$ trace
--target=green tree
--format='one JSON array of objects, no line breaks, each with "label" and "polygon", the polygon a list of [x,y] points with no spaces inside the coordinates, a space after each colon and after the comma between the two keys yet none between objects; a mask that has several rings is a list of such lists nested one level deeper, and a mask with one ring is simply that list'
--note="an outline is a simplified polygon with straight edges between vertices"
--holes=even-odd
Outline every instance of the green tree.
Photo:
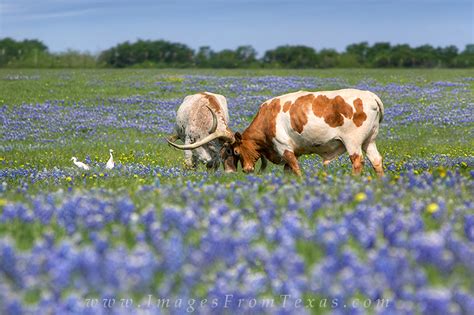
[{"label": "green tree", "polygon": [[417,47],[413,50],[414,52],[414,57],[415,59],[414,66],[423,67],[433,67],[437,66],[439,62],[437,57],[437,53],[435,49],[430,45],[423,45],[418,47]]},{"label": "green tree", "polygon": [[450,45],[451,46],[443,47],[438,47],[436,50],[436,55],[439,67],[440,66],[446,66],[450,67],[454,65],[454,60],[458,55],[458,50],[456,46]]},{"label": "green tree", "polygon": [[194,51],[185,45],[178,43],[172,43],[164,40],[150,41],[139,40],[135,43],[125,42],[117,45],[101,53],[99,57],[99,63],[108,66],[121,68],[129,66],[146,64],[161,67],[184,67],[193,65]]},{"label": "green tree", "polygon": [[239,46],[235,51],[238,62],[239,67],[246,67],[255,66],[257,59],[256,60],[257,53],[255,49],[251,46],[250,45],[246,45],[244,46]]},{"label": "green tree", "polygon": [[30,40],[16,41],[10,38],[0,39],[0,66],[5,66],[10,64],[17,63],[22,60],[26,58],[47,52],[47,46],[38,40]]},{"label": "green tree", "polygon": [[338,67],[345,68],[358,68],[364,66],[360,64],[358,59],[356,55],[345,52],[338,55]]},{"label": "green tree", "polygon": [[391,47],[390,43],[386,42],[379,42],[381,43],[376,43],[368,49],[367,54],[367,63],[372,66],[379,67],[385,67],[390,66],[391,62]]},{"label": "green tree", "polygon": [[213,51],[209,46],[200,47],[196,53],[186,45],[162,40],[138,40],[134,43],[124,42],[101,52],[97,58],[89,53],[72,50],[60,53],[49,53],[47,46],[40,41],[27,39],[20,41],[9,38],[1,38],[0,43],[0,67],[43,67],[56,68],[60,67],[71,68],[106,67],[176,67],[225,68],[250,68],[254,67],[285,68],[376,67],[474,67],[474,44],[467,45],[463,51],[459,52],[456,46],[436,47],[425,45],[413,48],[406,44],[392,45],[387,42],[375,43],[372,47],[366,42],[355,43],[347,46],[345,52],[339,53],[333,49],[323,49],[317,53],[313,48],[300,45],[292,46],[288,45],[280,46],[265,52],[263,57],[258,60],[256,50],[250,45],[239,46],[235,50],[227,49],[217,52]]},{"label": "green tree", "polygon": [[269,50],[265,52],[263,59],[263,63],[268,66],[274,67],[293,68],[314,68],[317,64],[317,56],[315,51],[313,48],[305,46],[291,46],[287,45],[285,46],[279,46],[273,50]]},{"label": "green tree", "polygon": [[409,45],[405,44],[401,44],[403,45],[396,45],[391,48],[391,52],[390,65],[394,67],[411,67],[414,65],[415,61],[415,57],[412,49]]},{"label": "green tree", "polygon": [[323,49],[319,52],[318,57],[318,63],[319,67],[324,68],[328,68],[335,67],[338,65],[339,59],[339,55],[336,50],[332,49]]},{"label": "green tree", "polygon": [[207,68],[210,67],[210,62],[212,57],[214,53],[210,47],[208,46],[204,46],[200,47],[196,55],[195,56],[195,62],[196,66],[203,68]]},{"label": "green tree", "polygon": [[211,58],[210,63],[211,67],[216,68],[238,68],[239,66],[239,60],[238,60],[236,52],[230,49],[225,49],[223,50],[213,54]]},{"label": "green tree", "polygon": [[346,53],[355,56],[359,65],[365,65],[367,62],[367,57],[369,49],[369,46],[367,42],[362,42],[360,43],[352,44],[347,46],[346,49]]},{"label": "green tree", "polygon": [[464,50],[454,59],[453,65],[457,67],[474,67],[474,44],[470,44],[466,45]]}]

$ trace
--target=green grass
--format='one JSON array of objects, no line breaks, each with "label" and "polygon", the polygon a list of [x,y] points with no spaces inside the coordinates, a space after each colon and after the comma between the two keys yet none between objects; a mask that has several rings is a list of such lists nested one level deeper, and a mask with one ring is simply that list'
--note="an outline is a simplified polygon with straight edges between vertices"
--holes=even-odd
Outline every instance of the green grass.
[{"label": "green grass", "polygon": [[[449,70],[445,69],[419,70],[334,69],[328,70],[152,70],[13,70],[0,69],[0,103],[9,106],[25,103],[39,103],[47,100],[90,101],[95,104],[93,100],[110,97],[122,97],[136,95],[146,95],[151,92],[156,92],[155,81],[181,82],[183,75],[251,76],[261,75],[294,76],[312,76],[343,79],[352,84],[356,84],[362,80],[375,80],[379,83],[413,83],[425,84],[429,82],[459,80],[472,74],[467,70]],[[106,163],[108,147],[116,150],[115,159],[118,163],[135,163],[144,165],[170,167],[183,167],[183,152],[171,148],[164,143],[165,134],[150,134],[131,129],[98,130],[106,134],[104,140],[82,136],[72,136],[67,129],[62,136],[66,135],[67,140],[60,144],[54,141],[47,143],[36,143],[31,140],[8,142],[2,142],[0,148],[0,168],[16,168],[21,167],[42,169],[63,168],[74,168],[70,160],[71,156],[77,156],[81,161],[88,155],[93,161]],[[410,125],[393,128],[389,131],[398,135],[396,140],[384,139],[387,131],[382,123],[378,144],[379,149],[385,157],[400,160],[400,164],[414,157],[423,158],[439,154],[464,157],[473,155],[474,138],[465,136],[473,130],[451,126]],[[84,174],[76,170],[77,176],[83,176],[82,181],[74,180],[74,186],[81,188],[108,188],[132,191],[142,184],[152,184],[156,179],[152,177],[139,178],[129,177],[110,177],[105,180],[99,176],[103,171],[98,168]],[[64,186],[64,182],[41,182],[33,184],[28,188],[31,193],[54,190]],[[232,176],[220,176],[214,179],[224,183],[245,179],[244,175],[240,173]],[[181,93],[173,92],[154,96],[158,98],[185,98]],[[13,193],[9,198],[20,199],[22,194]],[[276,169],[280,170],[280,166],[269,165],[269,171]],[[20,76],[21,80],[9,80],[8,77]],[[177,178],[163,179],[174,183]],[[393,106],[388,102],[385,107]],[[350,168],[347,160],[346,169]]]},{"label": "green grass", "polygon": [[[401,83],[425,84],[438,81],[459,81],[473,74],[468,70],[433,69],[429,70],[326,69],[304,70],[165,70],[34,70],[0,69],[0,105],[13,106],[24,103],[39,103],[49,100],[65,100],[69,102],[84,101],[91,106],[98,103],[94,100],[112,97],[122,97],[148,94],[157,91],[156,81],[162,81],[179,84],[185,75],[240,76],[311,76],[323,78],[337,78],[346,80],[351,85],[362,81],[373,80],[380,84]],[[123,189],[132,192],[144,184],[154,184],[156,177],[114,177],[112,172],[106,180],[99,175],[104,172],[98,167],[89,172],[83,173],[76,169],[70,160],[73,155],[82,160],[89,155],[93,161],[105,163],[108,158],[108,148],[114,148],[116,162],[125,164],[132,163],[143,165],[167,167],[183,167],[183,153],[168,146],[163,139],[168,135],[146,133],[133,129],[112,128],[107,130],[98,130],[97,134],[104,134],[104,138],[75,135],[69,130],[56,136],[67,139],[60,143],[53,137],[51,142],[36,143],[32,140],[0,142],[0,168],[34,168],[39,169],[68,168],[77,176],[71,184],[80,189],[99,188]],[[388,128],[382,123],[377,143],[379,149],[385,158],[399,161],[400,165],[412,158],[426,158],[441,154],[453,157],[468,157],[474,155],[474,138],[467,136],[473,132],[469,126],[404,125]],[[57,182],[37,182],[28,187],[30,193],[52,191],[64,187],[65,181]],[[240,173],[228,176],[211,177],[211,181],[230,183],[236,180],[245,180],[245,175]],[[159,99],[175,98],[182,99],[185,95],[179,92],[160,92],[153,97]],[[22,199],[22,193],[9,191],[8,199]],[[281,173],[281,167],[270,164],[267,171],[277,170]],[[405,101],[425,106],[425,102],[411,99]],[[183,179],[175,178],[160,179],[165,182],[173,182]],[[396,139],[386,138],[388,131],[397,135]],[[350,163],[346,158],[346,163],[342,167],[350,172]],[[191,175],[187,180],[200,179],[200,174]],[[387,101],[386,108],[397,105]],[[365,171],[371,172],[368,163]],[[313,157],[301,157],[303,161]],[[469,82],[473,88],[474,81],[462,81]],[[330,168],[329,173],[338,171]],[[207,171],[201,166],[199,171]],[[21,78],[16,81],[8,78]]]},{"label": "green grass", "polygon": [[[27,177],[5,181],[9,188],[6,192],[0,192],[0,211],[7,202],[22,201],[30,205],[35,196],[69,190],[93,194],[99,190],[107,198],[129,197],[140,214],[152,204],[159,214],[166,204],[184,208],[187,202],[178,194],[165,195],[160,187],[186,187],[188,182],[195,185],[192,191],[201,193],[197,198],[208,208],[210,201],[203,190],[217,183],[226,187],[229,192],[222,201],[226,206],[235,204],[233,192],[242,192],[239,182],[247,182],[249,177],[241,172],[233,174],[212,173],[207,177],[205,167],[200,166],[197,172],[189,172],[186,176],[138,175],[105,170],[96,164],[91,171],[80,171],[69,160],[73,155],[83,161],[87,155],[96,163],[105,163],[108,158],[108,149],[113,147],[116,164],[143,167],[184,168],[183,152],[167,146],[164,140],[167,134],[154,134],[133,129],[111,128],[97,131],[103,138],[97,136],[91,137],[87,133],[75,135],[71,129],[52,137],[51,142],[37,143],[30,138],[22,141],[1,141],[0,146],[0,169],[21,169],[50,170],[57,168],[65,172],[63,177],[30,182]],[[97,99],[153,94],[155,99],[184,98],[183,93],[157,91],[156,81],[164,81],[179,85],[184,75],[240,76],[309,76],[344,79],[349,84],[356,84],[362,81],[374,80],[379,84],[395,83],[424,85],[436,81],[463,81],[474,91],[474,81],[462,80],[473,75],[467,70],[383,70],[361,69],[301,70],[62,70],[0,70],[0,107],[18,106],[23,103],[40,103],[49,100],[83,101],[90,106],[97,105]],[[452,126],[430,123],[388,126],[382,122],[377,145],[385,160],[395,164],[396,170],[387,172],[391,187],[378,183],[368,161],[362,178],[351,178],[350,187],[355,194],[369,187],[374,191],[374,204],[383,201],[384,196],[393,192],[386,189],[395,189],[404,165],[415,159],[431,160],[434,156],[443,155],[453,158],[468,158],[474,155],[473,125]],[[256,220],[259,214],[246,209],[256,209],[254,202],[261,196],[270,197],[279,209],[287,209],[289,201],[285,190],[292,190],[291,196],[301,202],[313,187],[299,188],[304,179],[283,175],[282,167],[269,164],[267,171],[257,177],[263,182],[255,186],[255,191],[247,187],[245,193],[248,197],[238,205],[246,218]],[[55,222],[47,226],[14,221],[8,224],[0,224],[0,235],[13,238],[20,250],[27,250],[46,233],[54,234],[56,243],[68,237],[66,231]],[[357,201],[351,199],[318,209],[311,217],[307,217],[302,202],[296,211],[313,231],[330,212],[332,220],[340,219],[348,211],[357,207]],[[443,275],[435,268],[426,265],[425,270],[429,282],[437,286],[456,281],[466,288],[472,288],[468,270],[457,268],[451,274]],[[304,174],[321,179],[343,177],[351,173],[350,160],[345,156],[341,162],[336,161],[327,168],[303,169]],[[324,248],[315,242],[299,239],[294,246],[307,266],[313,266],[327,255]],[[412,202],[436,202],[436,197],[443,194],[442,188],[433,188],[438,191],[423,190],[420,194],[415,187],[411,190],[399,192],[402,196],[397,202],[410,212]],[[107,226],[103,229],[113,245],[122,245],[133,248],[136,241],[134,232],[114,222],[114,226]],[[459,172],[462,179],[471,178],[472,164],[453,168],[441,166],[428,169],[441,184],[448,185],[442,181],[447,172]],[[468,186],[464,185],[456,191],[450,190],[445,197],[447,213],[452,213],[462,200],[469,200]],[[428,213],[423,213],[423,221],[428,232],[438,230],[443,221]],[[339,185],[340,181],[320,188],[331,196],[340,196],[345,188]],[[286,185],[278,192],[265,175],[275,171]],[[184,236],[186,244],[199,244],[202,230],[197,229]],[[363,248],[352,238],[345,244],[363,258]],[[37,303],[39,292],[33,290],[26,293],[25,301]],[[199,297],[207,295],[208,283],[193,288]],[[416,98],[403,100],[414,106],[428,106],[427,102]],[[322,163],[313,155],[300,158],[301,163]],[[80,232],[82,244],[90,242],[88,230],[83,228]],[[158,287],[166,275],[157,273],[153,284]],[[279,245],[258,240],[270,249]],[[460,225],[455,227],[457,235],[462,235],[464,228]],[[389,100],[385,102],[386,108],[398,105]],[[18,75],[24,80],[11,80],[7,78]],[[225,267],[218,265],[213,268],[217,270]],[[150,187],[150,191],[143,191],[143,187]],[[388,134],[395,134],[396,138],[390,138]],[[472,105],[472,99],[466,102]],[[279,218],[283,213],[277,212]]]},{"label": "green grass", "polygon": [[[74,70],[68,70],[0,69],[0,105],[4,104],[13,105],[17,104],[43,102],[47,100],[93,100],[97,98],[116,97],[121,97],[133,95],[143,95],[157,90],[155,82],[160,81],[179,82],[184,75],[252,76],[265,76],[269,75],[284,76],[302,76],[328,78],[343,78],[350,84],[354,84],[364,80],[374,80],[380,83],[408,83],[423,84],[427,82],[443,80],[443,81],[456,80],[462,77],[472,77],[472,70],[428,69],[325,69],[303,70],[268,70],[264,69],[246,70],[213,70],[191,69],[170,69],[156,70],[150,69],[98,70],[94,69]],[[176,93],[168,93],[165,97],[184,97]],[[20,76],[21,80],[11,80],[16,76]]]}]

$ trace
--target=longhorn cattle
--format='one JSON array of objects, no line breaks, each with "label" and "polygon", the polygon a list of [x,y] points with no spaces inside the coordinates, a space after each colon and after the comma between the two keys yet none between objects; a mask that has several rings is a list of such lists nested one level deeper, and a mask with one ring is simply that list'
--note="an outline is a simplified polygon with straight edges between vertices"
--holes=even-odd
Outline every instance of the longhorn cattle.
[{"label": "longhorn cattle", "polygon": [[241,134],[236,132],[233,147],[233,153],[240,161],[244,172],[252,172],[258,159],[264,157],[276,164],[284,164],[284,169],[300,176],[301,172],[297,159],[300,155],[315,153],[322,156],[324,166],[344,152],[348,152],[351,161],[354,174],[360,174],[364,164],[363,152],[365,152],[378,176],[383,176],[382,157],[378,151],[375,142],[383,116],[384,110],[383,105],[379,97],[372,92],[353,89],[341,89],[343,90],[313,92],[301,91],[276,97],[265,102],[261,106],[256,116],[246,130]]},{"label": "longhorn cattle", "polygon": [[[174,147],[180,149],[184,150],[186,167],[195,168],[199,162],[205,163],[208,169],[218,169],[221,161],[224,161],[224,168],[225,172],[235,172],[237,169],[237,160],[233,154],[230,144],[234,142],[234,136],[228,126],[229,121],[229,117],[226,98],[221,95],[207,92],[187,96],[183,101],[177,111],[175,130],[176,133],[168,139],[168,143]],[[184,145],[173,143],[178,139],[183,141]]]}]

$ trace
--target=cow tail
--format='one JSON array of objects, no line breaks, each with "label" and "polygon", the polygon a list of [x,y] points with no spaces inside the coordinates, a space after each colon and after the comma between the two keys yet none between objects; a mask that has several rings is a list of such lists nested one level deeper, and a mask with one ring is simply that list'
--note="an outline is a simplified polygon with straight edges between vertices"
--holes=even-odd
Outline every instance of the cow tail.
[{"label": "cow tail", "polygon": [[384,114],[384,106],[382,102],[378,96],[374,94],[373,95],[378,106],[380,115],[379,120],[379,122],[382,122]]}]

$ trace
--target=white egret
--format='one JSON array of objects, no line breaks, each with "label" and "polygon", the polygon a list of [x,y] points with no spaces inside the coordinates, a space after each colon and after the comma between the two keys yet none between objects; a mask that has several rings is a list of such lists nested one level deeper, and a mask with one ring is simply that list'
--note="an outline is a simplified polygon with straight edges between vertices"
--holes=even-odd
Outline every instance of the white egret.
[{"label": "white egret", "polygon": [[86,170],[90,170],[90,167],[84,163],[80,162],[78,162],[76,157],[72,157],[71,159],[76,166],[82,169]]},{"label": "white egret", "polygon": [[113,169],[115,165],[113,158],[113,157],[112,153],[115,152],[111,149],[109,149],[110,157],[107,163],[106,164],[106,169]]}]

